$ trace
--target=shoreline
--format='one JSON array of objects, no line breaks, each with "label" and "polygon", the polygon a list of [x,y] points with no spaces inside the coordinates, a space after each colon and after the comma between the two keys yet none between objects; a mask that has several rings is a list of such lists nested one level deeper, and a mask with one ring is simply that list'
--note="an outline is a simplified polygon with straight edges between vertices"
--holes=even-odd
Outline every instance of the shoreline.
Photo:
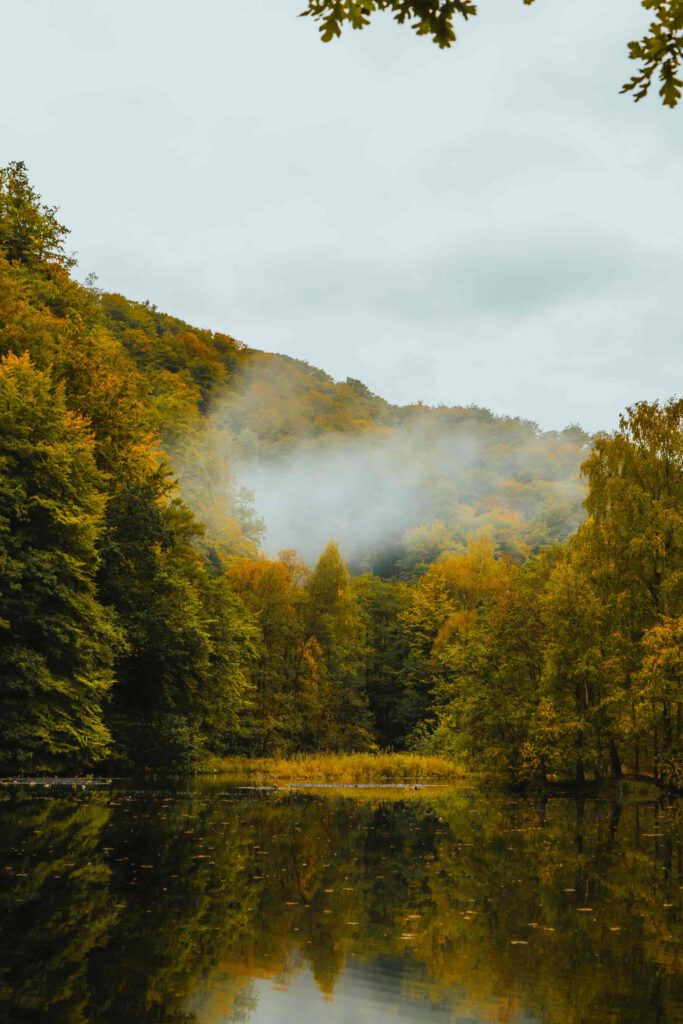
[{"label": "shoreline", "polygon": [[554,780],[517,784],[503,778],[466,771],[461,765],[445,757],[400,753],[358,753],[354,754],[305,754],[288,757],[209,757],[193,772],[181,776],[174,774],[118,775],[8,775],[0,778],[0,789],[13,787],[42,788],[52,787],[105,789],[116,783],[133,784],[157,782],[175,784],[191,781],[221,781],[236,788],[281,791],[300,789],[399,789],[406,791],[442,788],[465,783],[479,787],[541,799],[560,797],[579,799],[657,799],[663,796],[678,797],[682,791],[664,785],[651,776],[627,775],[617,779],[592,779],[582,782]]}]

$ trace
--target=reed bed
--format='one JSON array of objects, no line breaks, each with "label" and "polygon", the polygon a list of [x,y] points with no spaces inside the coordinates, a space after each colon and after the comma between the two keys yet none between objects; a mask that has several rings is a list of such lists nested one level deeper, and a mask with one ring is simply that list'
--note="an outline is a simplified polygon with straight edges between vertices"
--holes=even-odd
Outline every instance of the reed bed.
[{"label": "reed bed", "polygon": [[407,753],[353,753],[349,754],[311,754],[280,758],[215,757],[208,760],[203,767],[202,773],[228,776],[237,780],[282,783],[322,783],[347,785],[360,784],[449,782],[465,777],[465,772],[459,765],[445,757],[429,756]]}]

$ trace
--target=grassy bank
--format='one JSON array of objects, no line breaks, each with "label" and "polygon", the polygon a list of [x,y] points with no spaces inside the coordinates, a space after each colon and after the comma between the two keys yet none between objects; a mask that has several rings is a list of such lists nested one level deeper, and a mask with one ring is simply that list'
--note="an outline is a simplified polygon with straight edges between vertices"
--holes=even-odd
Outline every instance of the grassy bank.
[{"label": "grassy bank", "polygon": [[370,783],[409,783],[448,782],[463,778],[465,774],[462,768],[447,758],[422,756],[414,754],[380,754],[358,753],[346,754],[301,755],[290,758],[212,758],[202,767],[202,773],[226,776],[234,780],[269,783],[335,783],[339,784]]}]

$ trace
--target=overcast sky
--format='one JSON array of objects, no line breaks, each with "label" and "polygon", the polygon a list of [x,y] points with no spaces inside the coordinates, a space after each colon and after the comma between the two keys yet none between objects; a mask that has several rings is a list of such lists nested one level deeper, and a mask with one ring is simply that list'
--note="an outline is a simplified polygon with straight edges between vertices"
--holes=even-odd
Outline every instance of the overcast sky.
[{"label": "overcast sky", "polygon": [[101,287],[148,301],[195,324],[226,331],[253,346],[305,358],[338,378],[357,377],[392,401],[482,405],[554,428],[578,421],[590,429],[611,428],[626,403],[681,392],[683,245],[683,111],[662,110],[655,97],[636,105],[618,89],[631,72],[625,45],[647,24],[636,0],[537,0],[531,9],[514,0],[481,0],[482,14],[465,27],[455,48],[444,52],[384,16],[370,29],[324,46],[312,21],[296,18],[304,0],[22,0],[5,9],[0,158],[26,160],[35,185],[46,200],[59,206],[83,275],[95,271]]}]

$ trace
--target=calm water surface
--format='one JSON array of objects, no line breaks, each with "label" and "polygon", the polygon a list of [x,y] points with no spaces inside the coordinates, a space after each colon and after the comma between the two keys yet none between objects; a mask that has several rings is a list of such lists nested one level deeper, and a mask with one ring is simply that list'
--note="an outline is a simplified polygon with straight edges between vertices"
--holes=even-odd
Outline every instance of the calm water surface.
[{"label": "calm water surface", "polygon": [[499,1021],[513,1024],[638,1024],[683,1022],[683,808],[680,804],[518,799],[487,796],[467,788],[406,793],[265,792],[212,784],[179,791],[38,787],[4,790],[0,796],[0,1020],[19,1024],[145,1024],[247,1022],[254,1024],[453,1022]]}]

